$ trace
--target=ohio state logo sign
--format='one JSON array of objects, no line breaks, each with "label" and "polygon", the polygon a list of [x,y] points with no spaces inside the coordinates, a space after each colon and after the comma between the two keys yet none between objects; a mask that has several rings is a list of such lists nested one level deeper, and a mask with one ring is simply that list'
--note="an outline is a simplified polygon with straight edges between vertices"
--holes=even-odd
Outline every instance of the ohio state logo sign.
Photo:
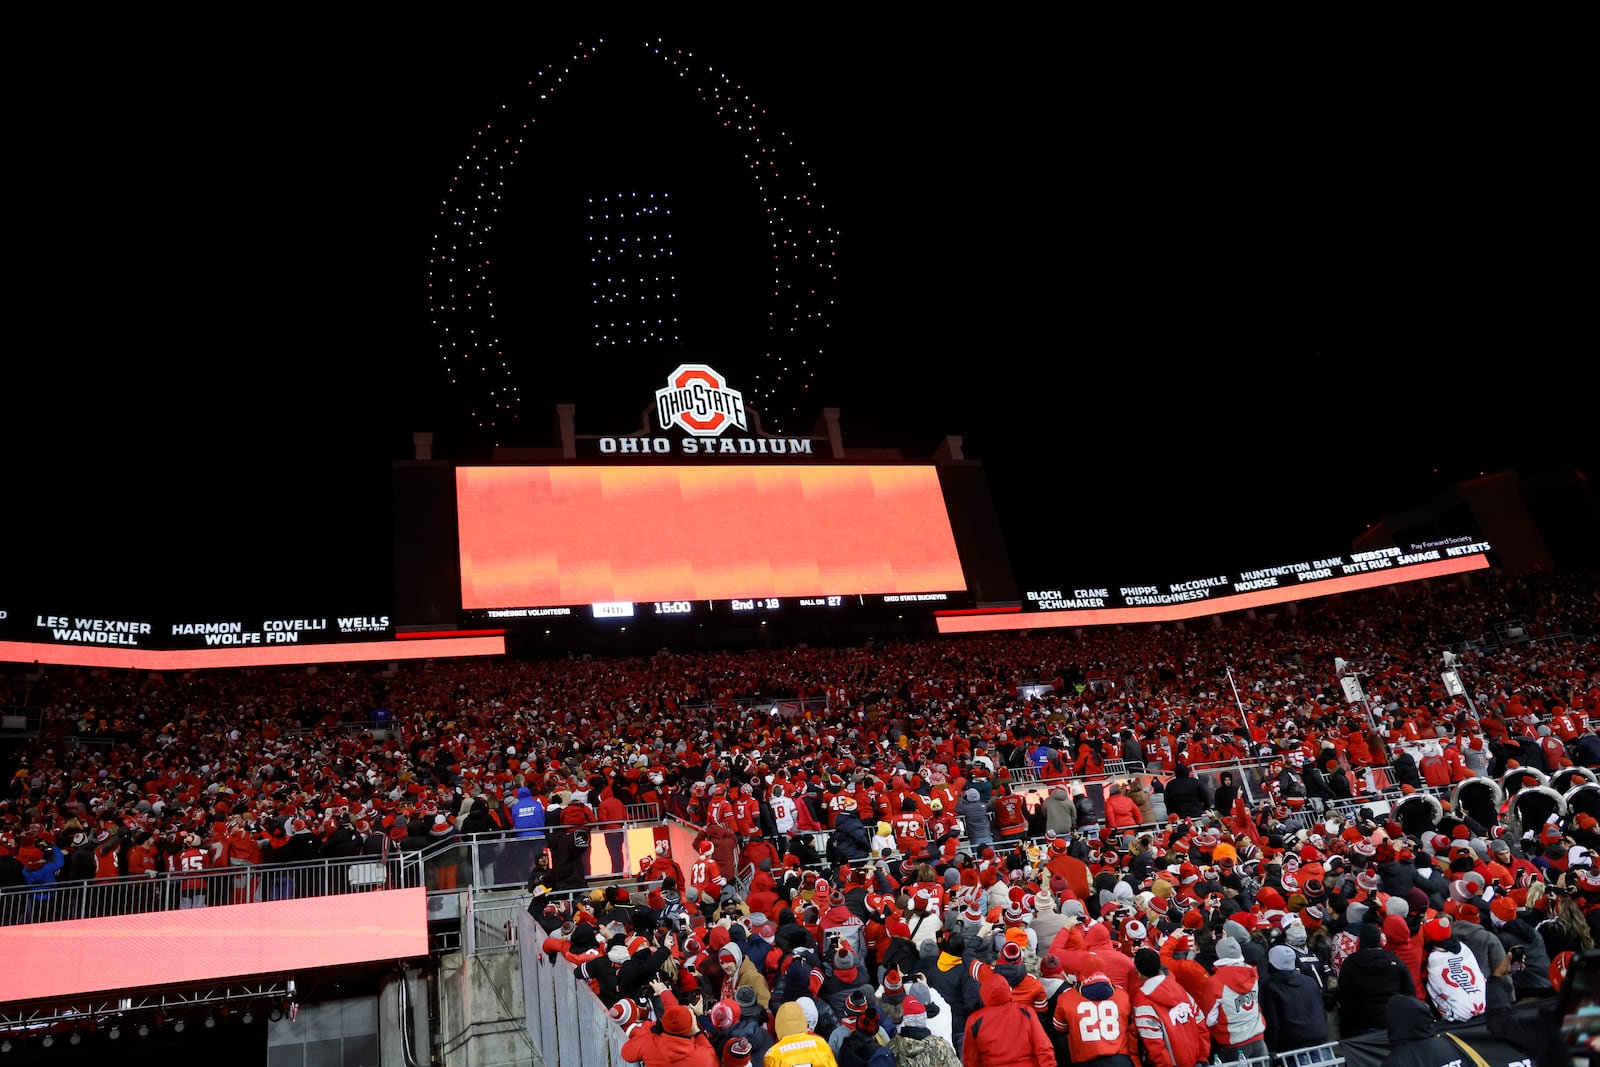
[{"label": "ohio state logo sign", "polygon": [[748,430],[744,400],[741,393],[727,387],[725,377],[705,364],[682,364],[669,375],[667,387],[655,391],[658,423],[663,430],[676,426],[695,437],[715,437],[732,426],[744,431]]}]

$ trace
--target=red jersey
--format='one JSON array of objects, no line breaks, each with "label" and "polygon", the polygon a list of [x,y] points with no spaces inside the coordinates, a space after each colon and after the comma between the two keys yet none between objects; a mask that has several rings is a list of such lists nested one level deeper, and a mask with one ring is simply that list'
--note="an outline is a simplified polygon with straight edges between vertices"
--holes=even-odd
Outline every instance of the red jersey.
[{"label": "red jersey", "polygon": [[[192,872],[198,874],[207,868],[207,852],[197,846],[191,846],[167,857],[167,871],[175,873],[187,873]],[[181,881],[180,888],[185,891],[199,891],[205,887],[205,879],[201,877],[185,878]]]},{"label": "red jersey", "polygon": [[748,837],[758,834],[759,803],[753,796],[742,796],[733,804],[733,824],[737,832]]},{"label": "red jersey", "polygon": [[1126,1055],[1138,1062],[1140,1052],[1131,1019],[1131,1010],[1128,992],[1114,987],[1109,998],[1102,1000],[1090,1000],[1077,988],[1070,988],[1058,998],[1052,1024],[1056,1030],[1067,1034],[1073,1063],[1081,1063],[1100,1056]]},{"label": "red jersey", "polygon": [[994,798],[994,804],[999,833],[1003,836],[1019,836],[1026,833],[1028,826],[1026,805],[1022,797],[1013,792]]},{"label": "red jersey", "polygon": [[120,875],[117,850],[115,847],[103,847],[96,852],[97,866],[96,878],[114,878]]},{"label": "red jersey", "polygon": [[717,861],[706,855],[696,859],[691,865],[689,873],[690,882],[698,891],[702,898],[715,902],[720,896],[722,888],[728,883]]},{"label": "red jersey", "polygon": [[148,841],[130,849],[128,857],[128,872],[130,876],[146,877],[154,875],[160,868],[160,860],[153,843]]},{"label": "red jersey", "polygon": [[836,792],[825,794],[826,802],[824,809],[824,817],[828,828],[831,829],[839,812],[843,810],[847,801],[855,801],[858,812],[864,810],[856,800],[854,792],[847,788],[843,788]]},{"label": "red jersey", "polygon": [[916,812],[903,812],[891,821],[891,828],[898,848],[905,855],[911,857],[921,857],[926,851],[928,840],[926,821]]},{"label": "red jersey", "polygon": [[[943,882],[916,882],[905,888],[910,901],[909,910],[922,910],[930,912],[942,913],[947,897],[946,889]],[[918,897],[925,893],[927,898],[927,906],[922,908]]]},{"label": "red jersey", "polygon": [[735,819],[735,810],[733,804],[724,796],[718,796],[711,801],[708,807],[707,816],[709,823],[718,823],[732,825]]},{"label": "red jersey", "polygon": [[[895,799],[896,811],[891,814],[891,820],[909,815],[915,815],[925,819],[931,816],[931,807],[928,799],[918,792],[907,790],[901,792]],[[915,807],[914,811],[905,811],[903,801],[909,798]]]},{"label": "red jersey", "polygon": [[1553,717],[1550,724],[1553,731],[1563,742],[1573,742],[1584,732],[1583,714],[1570,711],[1565,711]]}]

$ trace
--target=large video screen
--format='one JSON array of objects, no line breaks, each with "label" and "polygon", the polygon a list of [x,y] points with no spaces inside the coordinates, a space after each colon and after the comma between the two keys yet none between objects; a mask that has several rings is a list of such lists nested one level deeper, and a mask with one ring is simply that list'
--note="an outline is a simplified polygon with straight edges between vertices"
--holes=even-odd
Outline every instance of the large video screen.
[{"label": "large video screen", "polygon": [[473,466],[455,471],[462,611],[553,608],[612,603],[666,604],[796,598],[873,597],[885,600],[965,592],[967,586],[936,468],[930,465],[880,465],[640,466]]}]

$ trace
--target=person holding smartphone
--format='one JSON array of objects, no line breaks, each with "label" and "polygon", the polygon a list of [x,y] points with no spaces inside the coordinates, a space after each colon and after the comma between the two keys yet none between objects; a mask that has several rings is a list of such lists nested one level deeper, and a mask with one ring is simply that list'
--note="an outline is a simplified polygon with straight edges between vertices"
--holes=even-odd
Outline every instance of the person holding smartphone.
[{"label": "person holding smartphone", "polygon": [[1509,895],[1496,895],[1491,905],[1491,928],[1495,936],[1505,948],[1509,959],[1508,973],[1516,1000],[1552,996],[1556,990],[1549,974],[1550,958],[1543,936],[1530,920],[1531,913],[1519,907]]}]

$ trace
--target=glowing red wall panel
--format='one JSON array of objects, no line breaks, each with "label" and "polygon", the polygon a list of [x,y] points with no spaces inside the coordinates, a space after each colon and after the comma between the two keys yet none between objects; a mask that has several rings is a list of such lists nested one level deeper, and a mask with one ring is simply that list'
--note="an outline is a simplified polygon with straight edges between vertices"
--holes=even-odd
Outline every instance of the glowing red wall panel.
[{"label": "glowing red wall panel", "polygon": [[6,962],[0,969],[0,1003],[296,972],[304,969],[425,956],[428,952],[426,890],[419,888],[6,927],[0,936]]},{"label": "glowing red wall panel", "polygon": [[1472,555],[1371,573],[1307,583],[1298,586],[1227,595],[1175,605],[1148,607],[1043,611],[1005,615],[940,613],[935,623],[941,634],[1038,630],[1061,627],[1135,625],[1176,622],[1236,611],[1267,608],[1276,605],[1414,581],[1486,569],[1491,565],[1483,554]]},{"label": "glowing red wall panel", "polygon": [[462,467],[456,471],[463,609],[542,607],[617,601],[726,600],[731,598],[903,593],[965,590],[966,584],[936,471],[932,466],[777,466]]}]

